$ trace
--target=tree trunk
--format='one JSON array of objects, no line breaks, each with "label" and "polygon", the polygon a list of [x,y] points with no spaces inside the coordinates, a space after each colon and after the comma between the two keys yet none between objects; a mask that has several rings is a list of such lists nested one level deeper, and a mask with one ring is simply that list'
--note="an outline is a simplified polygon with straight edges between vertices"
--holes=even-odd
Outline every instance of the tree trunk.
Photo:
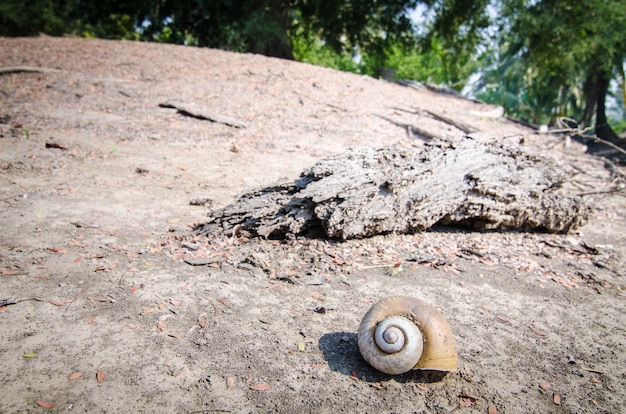
[{"label": "tree trunk", "polygon": [[393,146],[380,149],[368,148],[353,149],[321,161],[292,182],[279,184],[247,193],[225,208],[211,212],[209,222],[198,228],[201,233],[223,232],[231,235],[243,231],[250,235],[277,238],[293,235],[314,233],[340,239],[359,238],[388,233],[409,233],[426,229],[437,223],[460,225],[481,229],[534,229],[551,232],[565,232],[587,221],[589,210],[580,198],[564,196],[558,189],[572,174],[554,161],[526,151],[516,142],[466,137],[452,144],[434,143],[423,147],[411,146],[407,147]]},{"label": "tree trunk", "polygon": [[290,26],[290,5],[288,0],[272,0],[271,5],[274,14],[281,29],[281,35],[273,40],[267,55],[286,59],[294,60],[292,48],[288,37],[288,33]]},{"label": "tree trunk", "polygon": [[608,123],[606,115],[606,108],[605,104],[611,77],[608,71],[599,69],[592,72],[585,82],[584,91],[586,98],[586,102],[584,112],[580,122],[581,126],[586,126],[591,125],[592,118],[595,113],[595,135],[600,138],[614,144],[624,146],[624,145]]},{"label": "tree trunk", "polygon": [[598,74],[597,81],[597,91],[596,114],[595,135],[600,138],[615,144],[623,146],[623,144],[617,135],[612,129],[608,123],[606,112],[605,103],[611,78],[609,73],[606,71],[602,71]]},{"label": "tree trunk", "polygon": [[585,98],[585,104],[582,116],[579,123],[582,127],[586,127],[592,124],[593,117],[595,113],[596,107],[598,100],[598,91],[597,72],[594,71],[593,73],[589,74],[584,83],[583,87],[583,91]]}]

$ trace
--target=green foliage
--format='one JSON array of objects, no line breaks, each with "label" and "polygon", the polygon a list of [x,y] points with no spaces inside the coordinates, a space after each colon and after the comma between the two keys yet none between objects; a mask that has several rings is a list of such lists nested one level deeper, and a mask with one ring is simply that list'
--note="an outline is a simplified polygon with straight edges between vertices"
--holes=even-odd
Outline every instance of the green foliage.
[{"label": "green foliage", "polygon": [[596,107],[600,107],[602,113],[606,94],[600,86],[602,82],[607,82],[616,68],[620,68],[626,57],[626,31],[617,29],[626,26],[626,8],[622,0],[543,0],[530,3],[522,0],[500,0],[499,39],[500,48],[492,55],[489,67],[483,74],[483,81],[479,84],[477,96],[489,102],[503,104],[509,114],[543,124],[563,115],[573,116],[588,125]]},{"label": "green foliage", "polygon": [[[0,0],[0,36],[24,36],[44,33],[55,35],[70,33],[88,37],[153,41],[211,47],[297,59],[309,63],[375,76],[384,68],[395,70],[396,77],[447,85],[461,91],[475,72],[482,74],[474,93],[481,99],[504,106],[508,114],[543,124],[563,115],[572,116],[587,124],[598,107],[602,116],[610,78],[620,80],[621,90],[617,100],[623,106],[626,99],[626,79],[623,68],[626,56],[626,7],[623,0],[379,0],[64,0]],[[426,7],[427,17],[418,29],[408,15],[418,4]],[[624,123],[619,120],[611,120],[616,127]]]},{"label": "green foliage", "polygon": [[613,129],[615,131],[619,134],[626,133],[626,107],[625,103],[626,99],[626,86],[624,82],[623,70],[619,76],[620,83],[619,84],[617,93],[613,94],[612,95],[616,102],[618,107],[609,116],[609,123]]},{"label": "green foliage", "polygon": [[[415,37],[415,29],[406,14],[418,2],[381,2],[372,7],[369,16],[365,11],[367,7],[365,1],[348,2],[335,0],[330,2],[311,2],[297,12],[290,34],[290,39],[296,59],[309,63],[365,74],[376,77],[385,69],[393,70],[397,78],[404,78],[439,84],[447,84],[459,90],[463,88],[471,73],[476,70],[478,61],[474,58],[470,46],[464,47],[457,45],[457,51],[463,50],[463,53],[451,59],[453,53],[444,46],[445,41],[438,35],[432,35],[422,40],[420,48]],[[464,13],[465,9],[459,8],[456,13]],[[424,46],[426,41],[430,42],[428,47]]]},{"label": "green foliage", "polygon": [[293,46],[294,56],[297,60],[304,62],[335,69],[368,75],[374,77],[379,77],[382,70],[386,69],[394,72],[396,78],[410,79],[430,83],[441,84],[446,82],[446,72],[436,50],[424,53],[421,49],[415,47],[411,48],[399,43],[390,44],[380,53],[373,54],[361,53],[359,48],[337,52],[319,39],[301,31],[297,33],[292,33],[290,39]]},{"label": "green foliage", "polygon": [[425,51],[417,47],[409,48],[399,44],[392,44],[385,50],[384,59],[370,59],[366,56],[363,60],[368,74],[376,77],[381,68],[394,69],[396,78],[408,79],[437,84],[443,84],[447,83],[447,72],[436,47],[431,50]]},{"label": "green foliage", "polygon": [[486,38],[486,30],[491,23],[487,10],[490,0],[475,0],[471,1],[457,0],[425,0],[434,18],[427,24],[426,33],[419,41],[423,53],[427,54],[433,52],[437,55],[439,64],[443,70],[443,83],[458,90],[462,90],[470,76],[478,67],[478,48]]},{"label": "green foliage", "polygon": [[626,117],[625,117],[621,119],[615,118],[610,118],[609,122],[614,130],[615,131],[620,134],[626,132]]},{"label": "green foliage", "polygon": [[299,1],[292,1],[292,6],[296,11],[292,24],[293,33],[306,33],[315,38],[320,39],[325,46],[339,54],[353,54],[366,55],[373,59],[384,60],[386,51],[391,45],[398,44],[409,46],[414,43],[414,33],[412,24],[407,13],[417,5],[417,1],[390,0],[373,2],[368,0],[319,0]]},{"label": "green foliage", "polygon": [[[518,44],[524,51],[528,64],[535,66],[542,65],[552,72],[558,72],[563,79],[574,78],[593,65],[596,69],[611,71],[615,64],[623,61],[626,44],[626,32],[620,29],[626,26],[626,9],[623,0],[543,0],[515,15],[512,27],[513,34],[517,37]],[[510,1],[509,7],[519,7],[516,1]]]},{"label": "green foliage", "polygon": [[290,37],[294,58],[299,61],[316,65],[332,68],[343,71],[358,73],[362,73],[361,65],[357,62],[355,54],[346,51],[338,52],[333,49],[318,37],[304,31],[301,27],[297,27],[291,32]]},{"label": "green foliage", "polygon": [[537,124],[548,123],[553,116],[555,111],[565,115],[568,110],[555,108],[555,103],[559,96],[559,77],[552,74],[541,77],[533,67],[525,67],[523,59],[519,53],[513,54],[506,44],[501,47],[501,51],[493,51],[483,57],[486,67],[481,74],[481,79],[474,87],[476,97],[488,103],[502,105],[508,115],[527,120]]},{"label": "green foliage", "polygon": [[77,34],[83,37],[90,38],[120,39],[127,40],[140,40],[141,36],[136,30],[136,22],[132,17],[126,14],[113,14],[104,17],[98,21],[93,23],[78,21],[74,22],[72,31]]},{"label": "green foliage", "polygon": [[2,0],[0,3],[0,36],[29,36],[36,35],[40,33],[47,33],[53,35],[60,35],[64,33],[66,20],[72,5],[70,1],[35,0],[31,1],[13,0]]}]

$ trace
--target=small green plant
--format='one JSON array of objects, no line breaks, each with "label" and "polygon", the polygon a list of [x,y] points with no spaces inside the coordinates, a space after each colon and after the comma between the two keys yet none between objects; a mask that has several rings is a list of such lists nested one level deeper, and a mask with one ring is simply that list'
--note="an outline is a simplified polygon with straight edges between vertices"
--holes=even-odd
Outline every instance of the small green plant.
[{"label": "small green plant", "polygon": [[23,129],[23,134],[25,138],[30,138],[30,134],[31,135],[29,131],[27,129]]}]

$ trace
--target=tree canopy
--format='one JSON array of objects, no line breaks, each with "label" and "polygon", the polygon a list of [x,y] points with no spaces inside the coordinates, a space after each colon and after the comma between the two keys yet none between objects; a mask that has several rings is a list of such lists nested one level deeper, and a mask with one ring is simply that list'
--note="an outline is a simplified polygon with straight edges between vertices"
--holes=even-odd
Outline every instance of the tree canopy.
[{"label": "tree canopy", "polygon": [[[626,8],[622,0],[325,0],[102,0],[35,0],[28,2],[17,0],[0,0],[0,36],[25,36],[46,33],[52,35],[72,34],[81,36],[165,42],[219,48],[241,52],[250,52],[303,61],[376,76],[385,68],[394,69],[396,76],[447,85],[460,91],[467,87],[471,78],[481,77],[472,90],[480,99],[503,105],[509,114],[538,123],[545,123],[566,115],[575,118],[583,127],[595,123],[597,134],[613,141],[618,140],[606,121],[607,96],[623,110],[617,126],[626,127],[624,65],[626,58]],[[413,20],[416,9],[424,12],[421,19]]]},{"label": "tree canopy", "polygon": [[616,96],[623,106],[625,87],[624,71],[623,67],[626,59],[626,32],[622,29],[626,24],[626,5],[620,0],[544,0],[530,3],[520,0],[502,0],[499,4],[501,15],[498,20],[499,28],[498,56],[490,74],[491,82],[505,79],[498,88],[505,93],[520,116],[539,122],[559,116],[570,116],[576,118],[582,126],[590,125],[595,114],[596,134],[613,142],[617,138],[608,126],[605,111],[607,97],[611,80],[616,79],[621,85],[621,96]]}]

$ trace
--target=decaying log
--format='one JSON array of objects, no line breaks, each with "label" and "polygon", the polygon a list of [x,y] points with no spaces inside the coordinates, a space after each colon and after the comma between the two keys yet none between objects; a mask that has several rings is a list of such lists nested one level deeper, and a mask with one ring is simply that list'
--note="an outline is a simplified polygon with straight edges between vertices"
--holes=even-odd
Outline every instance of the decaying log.
[{"label": "decaying log", "polygon": [[566,232],[585,222],[591,212],[580,198],[565,196],[559,189],[572,173],[552,160],[530,152],[509,139],[495,140],[466,137],[452,144],[433,143],[422,146],[393,146],[381,148],[356,148],[320,161],[292,182],[283,183],[244,194],[232,204],[209,214],[209,221],[197,229],[202,233],[221,232],[234,234],[244,231],[251,235],[275,238],[320,231],[328,237],[344,239],[365,237],[393,232],[408,233],[426,229],[437,223],[461,225],[479,229],[520,229],[553,232]]}]

